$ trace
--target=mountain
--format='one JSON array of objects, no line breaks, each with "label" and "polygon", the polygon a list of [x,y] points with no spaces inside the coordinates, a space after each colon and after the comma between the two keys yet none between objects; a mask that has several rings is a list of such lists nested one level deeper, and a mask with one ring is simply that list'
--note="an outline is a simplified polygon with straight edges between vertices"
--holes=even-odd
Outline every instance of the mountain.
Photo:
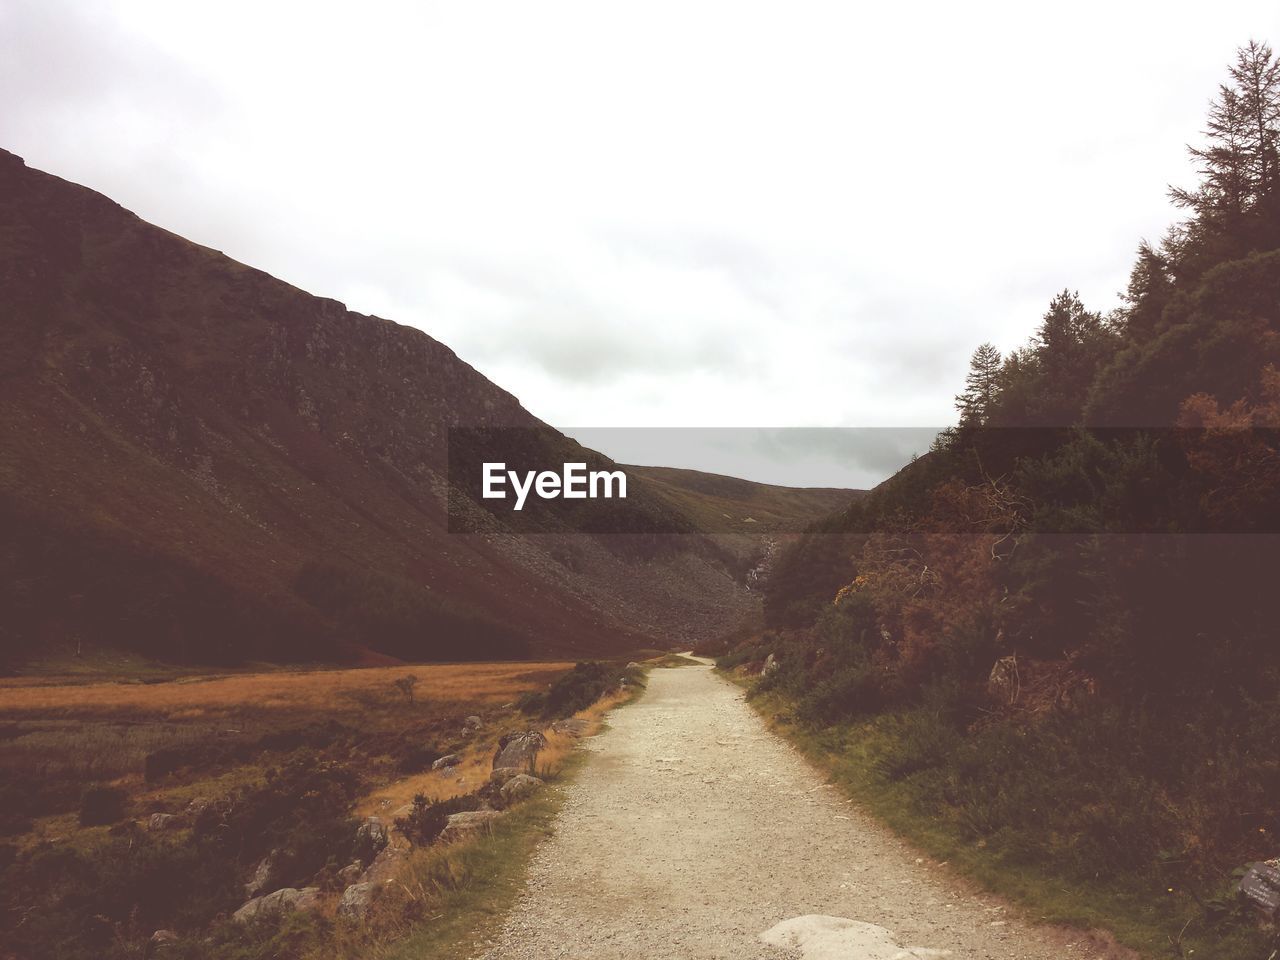
[{"label": "mountain", "polygon": [[[629,504],[660,537],[591,536],[557,526],[538,536],[514,536],[492,521],[469,533],[449,533],[448,433],[456,427],[521,430],[597,462],[608,462],[541,423],[515,399],[422,331],[353,312],[143,221],[99,193],[32,169],[14,155],[0,150],[0,505],[0,660],[11,665],[58,650],[107,645],[178,661],[367,660],[376,654],[415,659],[597,654],[686,641],[753,611],[759,600],[745,588],[744,556],[698,533],[696,518],[671,515],[697,503],[672,501],[663,482],[642,480]],[[799,494],[778,509],[795,525],[830,509],[839,493]]]}]

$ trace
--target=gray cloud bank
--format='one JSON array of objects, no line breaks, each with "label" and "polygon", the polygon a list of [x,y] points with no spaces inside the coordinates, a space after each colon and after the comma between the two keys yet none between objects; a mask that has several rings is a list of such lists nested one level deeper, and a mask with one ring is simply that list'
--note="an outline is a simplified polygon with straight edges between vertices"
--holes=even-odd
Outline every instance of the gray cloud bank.
[{"label": "gray cloud bank", "polygon": [[[986,339],[1007,350],[1026,339],[1053,293],[1071,286],[1097,309],[1114,307],[1138,239],[1158,237],[1173,218],[1165,187],[1193,176],[1184,154],[1235,46],[1251,36],[1280,42],[1280,13],[1272,2],[1231,0],[1208,14],[1192,3],[1078,3],[1069,13],[1012,3],[866,8],[841,3],[543,4],[298,3],[12,0],[0,5],[1,144],[36,166],[103,191],[152,221],[350,307],[415,325],[446,342],[549,423],[620,427],[921,427],[949,424],[971,349]],[[842,451],[857,486],[883,478],[915,450],[867,439],[858,452]],[[818,463],[780,483],[835,484],[837,474]],[[756,480],[778,477],[762,458]]]}]

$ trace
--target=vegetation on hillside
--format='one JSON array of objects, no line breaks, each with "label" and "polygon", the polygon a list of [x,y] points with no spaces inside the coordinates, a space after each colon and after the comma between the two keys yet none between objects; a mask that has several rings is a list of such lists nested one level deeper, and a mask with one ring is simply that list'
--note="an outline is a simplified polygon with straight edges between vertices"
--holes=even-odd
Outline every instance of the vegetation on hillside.
[{"label": "vegetation on hillside", "polygon": [[[469,846],[443,849],[434,844],[446,813],[504,803],[489,780],[494,748],[502,733],[536,728],[584,709],[583,731],[597,724],[602,709],[626,698],[617,688],[623,664],[494,663],[334,671],[278,672],[151,683],[52,684],[41,680],[6,681],[0,699],[0,938],[6,956],[68,960],[151,956],[155,930],[172,931],[174,938],[164,949],[175,956],[242,958],[368,956],[406,934],[460,887],[486,884]],[[340,872],[352,862],[368,868],[386,841],[366,829],[370,814],[419,845],[407,854],[395,889],[364,919],[332,916],[340,895],[353,881]],[[228,917],[254,895],[307,886],[320,888],[320,914],[238,924]],[[512,708],[512,701],[543,688],[580,695],[583,675],[610,679],[598,688],[606,699],[561,696],[535,722]],[[549,729],[538,775],[552,777],[566,760],[573,740]],[[439,772],[431,764],[447,752],[458,761]],[[418,803],[405,818],[399,810],[415,795]]]},{"label": "vegetation on hillside", "polygon": [[759,685],[785,697],[794,719],[810,730],[860,724],[881,748],[869,768],[886,781],[905,784],[919,810],[1011,863],[1032,864],[1079,884],[1121,878],[1136,889],[1187,896],[1202,935],[1235,912],[1222,896],[1237,866],[1280,854],[1280,648],[1275,641],[1280,602],[1273,580],[1280,565],[1280,79],[1280,65],[1265,44],[1242,48],[1211,108],[1204,144],[1193,147],[1200,183],[1171,192],[1188,215],[1157,244],[1142,242],[1121,307],[1103,316],[1067,290],[1053,297],[1029,344],[1002,357],[990,343],[978,347],[958,402],[959,424],[941,435],[931,451],[787,551],[768,587],[765,612],[774,634],[728,659],[754,662],[775,651],[780,667]]}]

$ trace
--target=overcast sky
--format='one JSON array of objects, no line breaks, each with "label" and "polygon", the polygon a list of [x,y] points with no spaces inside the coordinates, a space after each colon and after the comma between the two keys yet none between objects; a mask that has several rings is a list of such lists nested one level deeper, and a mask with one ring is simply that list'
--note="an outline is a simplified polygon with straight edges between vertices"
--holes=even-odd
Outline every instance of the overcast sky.
[{"label": "overcast sky", "polygon": [[1096,309],[1114,307],[1139,239],[1158,239],[1173,217],[1165,188],[1191,179],[1184,147],[1196,134],[1235,47],[1251,38],[1280,42],[1280,4],[1267,2],[1037,4],[726,2],[325,3],[0,0],[0,143],[33,165],[105,192],[145,218],[314,292],[428,331],[556,426],[939,426],[949,423],[971,349],[986,339],[1007,350],[1025,341],[1054,292],[1070,286]]}]

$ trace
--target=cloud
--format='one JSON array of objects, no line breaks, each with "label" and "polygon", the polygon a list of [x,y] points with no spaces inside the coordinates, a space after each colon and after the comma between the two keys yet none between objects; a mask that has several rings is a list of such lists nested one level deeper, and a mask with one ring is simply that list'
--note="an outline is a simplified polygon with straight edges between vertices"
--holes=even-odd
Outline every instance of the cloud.
[{"label": "cloud", "polygon": [[[783,5],[664,2],[625,7],[582,0],[466,5],[369,0],[358,9],[335,2],[177,4],[164,0],[11,0],[0,8],[0,80],[7,92],[0,141],[35,166],[104,191],[148,219],[314,292],[428,331],[558,426],[936,427],[950,421],[971,350],[987,339],[1006,351],[1026,340],[1055,291],[1076,288],[1095,310],[1114,305],[1139,238],[1160,236],[1172,218],[1165,187],[1193,177],[1185,152],[1236,44],[1252,36],[1280,39],[1274,3],[1227,0],[1208,18],[1190,1],[1124,5],[1085,0],[1067,17],[1013,2],[864,6],[809,0]],[[873,436],[839,456],[869,477],[910,455],[908,448]],[[769,469],[806,457],[779,439]],[[831,442],[814,434],[816,458]]]}]

